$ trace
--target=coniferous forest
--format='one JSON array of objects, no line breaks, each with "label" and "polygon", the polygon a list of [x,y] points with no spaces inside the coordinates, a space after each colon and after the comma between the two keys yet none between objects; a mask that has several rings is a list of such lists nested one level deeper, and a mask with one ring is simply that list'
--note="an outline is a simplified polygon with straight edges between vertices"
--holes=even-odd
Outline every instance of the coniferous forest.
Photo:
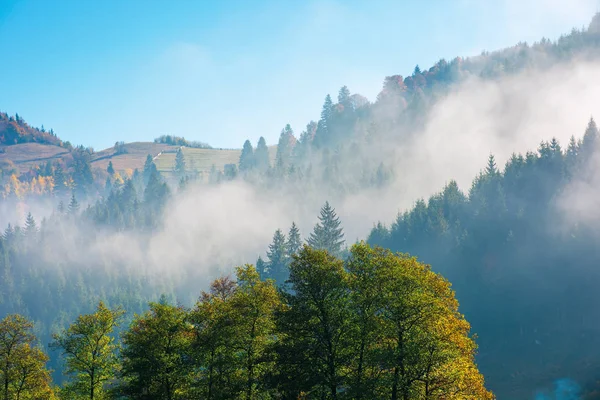
[{"label": "coniferous forest", "polygon": [[[95,149],[63,142],[53,130],[32,127],[20,116],[0,113],[1,150],[24,143],[59,147],[62,156],[24,170],[3,158],[0,214],[7,223],[0,239],[0,399],[19,399],[589,399],[600,398],[600,325],[596,311],[600,257],[597,207],[600,134],[593,118],[581,121],[581,130],[567,133],[568,144],[549,136],[534,149],[516,148],[506,163],[500,163],[491,152],[468,188],[461,188],[451,175],[433,196],[418,198],[392,220],[373,220],[369,234],[359,238],[347,235],[345,224],[352,216],[339,214],[336,205],[363,193],[365,211],[378,193],[393,193],[406,176],[417,172],[400,168],[391,152],[416,141],[427,125],[435,106],[468,82],[490,82],[547,71],[575,61],[596,63],[600,46],[600,15],[596,15],[589,26],[552,41],[547,39],[473,57],[441,60],[427,70],[417,66],[409,76],[389,75],[374,102],[342,86],[336,96],[326,95],[320,116],[297,135],[289,124],[282,128],[273,158],[265,139],[244,141],[238,163],[200,173],[185,156],[184,148],[212,150],[208,144],[170,135],[159,137],[154,143],[180,146],[171,171],[161,174],[151,153],[139,169],[94,168]],[[235,209],[228,197],[238,196],[250,205],[259,197],[263,205],[293,200],[298,205],[276,221],[288,221],[257,249],[251,245],[268,222],[269,210]],[[212,219],[189,221],[195,210],[206,206],[205,215],[216,213],[215,204],[244,222],[242,233],[211,224]],[[127,144],[116,142],[113,155],[127,155]],[[227,251],[214,243],[225,241]]]}]

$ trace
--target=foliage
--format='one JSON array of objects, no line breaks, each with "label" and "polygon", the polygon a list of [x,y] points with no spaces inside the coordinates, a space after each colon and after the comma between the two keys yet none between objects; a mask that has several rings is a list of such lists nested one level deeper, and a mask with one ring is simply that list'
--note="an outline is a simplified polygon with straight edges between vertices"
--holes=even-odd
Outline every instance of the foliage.
[{"label": "foliage", "polygon": [[67,329],[60,333],[55,335],[51,346],[61,350],[66,359],[66,371],[72,379],[68,386],[72,392],[91,400],[105,398],[105,385],[113,379],[117,362],[117,357],[116,353],[118,346],[111,334],[118,325],[120,316],[124,313],[120,310],[112,310],[106,307],[103,302],[99,302],[95,313],[79,316],[75,322]]}]

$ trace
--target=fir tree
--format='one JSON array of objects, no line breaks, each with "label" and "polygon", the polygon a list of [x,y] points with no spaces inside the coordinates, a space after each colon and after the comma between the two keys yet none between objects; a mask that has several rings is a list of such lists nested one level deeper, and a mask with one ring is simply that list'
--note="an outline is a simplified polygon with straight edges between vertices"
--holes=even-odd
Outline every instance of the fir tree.
[{"label": "fir tree", "polygon": [[598,138],[599,132],[596,124],[593,118],[591,118],[586,129],[580,148],[580,152],[583,157],[583,162],[590,159],[592,154],[596,151],[596,147],[598,146]]},{"label": "fir tree", "polygon": [[254,157],[254,152],[253,147],[249,140],[246,140],[244,143],[241,154],[239,160],[239,172],[245,172],[251,170],[254,166],[255,162]]},{"label": "fir tree", "polygon": [[254,153],[255,165],[257,169],[261,172],[266,172],[270,167],[269,149],[268,148],[264,137],[260,137],[256,149]]},{"label": "fir tree", "polygon": [[256,263],[256,270],[259,272],[261,279],[265,280],[264,279],[268,278],[268,268],[267,263],[263,260],[261,256],[259,256]]},{"label": "fir tree", "polygon": [[182,148],[179,148],[179,149],[176,154],[174,170],[175,174],[180,178],[185,176],[186,174],[186,167],[185,156],[184,156]]},{"label": "fir tree", "polygon": [[275,282],[281,285],[285,282],[289,274],[288,269],[288,256],[286,246],[286,239],[282,231],[278,229],[273,236],[273,241],[269,246],[267,253],[268,263],[268,277],[275,280]]},{"label": "fir tree", "polygon": [[302,244],[299,230],[295,223],[293,223],[289,231],[287,240],[286,245],[288,255],[291,256],[298,253],[302,246]]},{"label": "fir tree", "polygon": [[24,235],[27,237],[32,237],[36,235],[38,231],[38,228],[36,222],[31,213],[32,212],[29,212],[26,218],[25,222],[24,231]]},{"label": "fir tree", "polygon": [[316,249],[321,249],[326,250],[332,255],[337,256],[341,253],[342,247],[345,241],[343,231],[341,227],[341,223],[333,207],[332,208],[327,201],[321,210],[319,218],[319,223],[315,225],[314,230],[307,241],[308,245]]},{"label": "fir tree", "polygon": [[69,205],[68,206],[68,214],[72,215],[76,215],[78,213],[80,206],[77,200],[76,199],[75,194],[72,194]]},{"label": "fir tree", "polygon": [[285,128],[281,132],[277,148],[275,166],[277,170],[280,175],[284,174],[284,173],[289,166],[291,159],[292,152],[296,141],[293,131],[290,125],[288,123]]},{"label": "fir tree", "polygon": [[143,172],[144,183],[147,184],[153,172],[157,172],[157,169],[155,163],[154,163],[152,155],[148,154],[144,165]]},{"label": "fir tree", "polygon": [[331,139],[330,136],[330,124],[332,116],[333,108],[333,103],[330,95],[328,94],[325,99],[321,114],[320,120],[318,121],[317,128],[315,136],[315,144],[320,147],[328,145]]},{"label": "fir tree", "polygon": [[107,171],[110,176],[113,176],[115,173],[114,167],[113,166],[112,161],[109,161],[108,168],[107,166]]},{"label": "fir tree", "polygon": [[485,171],[486,175],[491,176],[498,174],[498,170],[496,164],[494,156],[491,153],[488,158],[488,164]]}]

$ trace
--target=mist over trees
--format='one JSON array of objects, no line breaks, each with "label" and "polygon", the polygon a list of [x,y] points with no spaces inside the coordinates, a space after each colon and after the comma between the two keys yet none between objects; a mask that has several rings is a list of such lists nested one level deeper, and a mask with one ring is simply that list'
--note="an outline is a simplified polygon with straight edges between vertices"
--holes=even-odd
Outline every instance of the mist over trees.
[{"label": "mist over trees", "polygon": [[[387,398],[493,399],[474,363],[475,343],[469,335],[469,325],[458,311],[458,304],[448,282],[409,256],[370,247],[363,242],[352,247],[345,262],[324,251],[304,246],[289,263],[289,290],[278,291],[273,280],[262,280],[253,265],[237,267],[235,281],[225,277],[215,280],[192,308],[171,305],[165,298],[149,304],[149,310],[135,317],[118,342],[114,333],[124,311],[107,308],[101,301],[94,313],[82,315],[61,333],[55,334],[52,346],[61,350],[66,360],[66,371],[70,376],[68,383],[56,391],[60,398],[205,399],[304,398],[308,399]],[[16,373],[4,373],[3,398],[48,398],[53,396],[48,384],[47,356],[37,347],[38,361],[28,361],[31,323],[19,315],[8,315],[0,325],[0,346],[12,346],[0,355],[7,366],[29,363],[30,378],[39,380],[27,386],[19,385],[23,378]],[[21,388],[20,396],[8,391],[13,387]]]},{"label": "mist over trees", "polygon": [[[399,175],[411,175],[411,170],[396,170],[388,151],[418,134],[426,123],[432,106],[471,76],[489,81],[525,71],[541,71],[573,58],[594,59],[600,40],[598,15],[587,30],[576,30],[552,43],[548,39],[466,59],[441,60],[429,69],[416,67],[410,76],[389,75],[374,103],[343,86],[335,96],[326,95],[320,115],[298,134],[288,125],[282,128],[274,156],[262,136],[256,143],[245,141],[238,162],[199,177],[181,149],[177,154],[172,177],[160,174],[151,154],[140,171],[117,171],[112,163],[103,172],[92,168],[93,149],[60,144],[70,152],[66,161],[48,162],[20,175],[14,165],[2,165],[3,205],[12,210],[38,201],[53,211],[41,214],[26,211],[18,224],[8,224],[0,240],[0,316],[11,315],[3,324],[23,337],[18,348],[34,372],[26,390],[35,398],[51,398],[46,354],[30,336],[33,328],[43,347],[55,339],[56,349],[66,348],[74,330],[87,319],[96,330],[98,315],[123,308],[125,322],[100,337],[110,349],[120,341],[119,375],[95,377],[85,384],[67,356],[65,370],[54,354],[49,363],[63,398],[83,392],[137,399],[141,391],[160,399],[186,395],[213,398],[307,395],[311,398],[377,398],[424,398],[423,393],[454,385],[479,390],[473,399],[489,396],[473,363],[474,343],[447,282],[413,259],[360,245],[351,247],[355,237],[345,237],[343,220],[332,206],[349,195],[389,187]],[[448,176],[448,184],[428,199],[419,199],[393,221],[377,222],[367,239],[370,244],[416,256],[452,282],[463,312],[479,338],[478,362],[491,390],[500,395],[528,395],[539,387],[568,375],[591,390],[600,362],[599,329],[594,314],[598,229],[587,213],[572,213],[590,206],[572,202],[568,194],[597,186],[598,128],[592,118],[584,132],[576,132],[568,144],[549,137],[534,151],[515,155],[503,166],[491,154],[466,193]],[[279,191],[288,191],[300,204],[312,192],[332,201],[325,203],[311,232],[300,232],[306,221],[291,218],[276,231],[253,267],[239,268],[236,280],[221,278],[196,300],[206,266],[196,262],[179,269],[169,251],[151,259],[129,255],[133,241],[145,253],[158,245],[171,207],[194,187],[204,191],[242,182],[277,201]],[[49,131],[31,134],[21,116],[0,115],[1,144],[37,142],[59,143]],[[415,307],[429,317],[423,325],[403,331],[409,317],[398,311],[414,300]],[[196,147],[180,137],[158,137],[157,143]],[[98,251],[107,242],[119,242],[115,254]],[[417,295],[402,278],[431,290]],[[12,382],[2,389],[6,397],[16,393]],[[327,294],[326,300],[315,298],[311,289]],[[228,248],[234,253],[242,244],[232,240]],[[150,269],[150,261],[165,267],[158,272]],[[260,324],[261,332],[249,332],[252,323]],[[399,347],[407,333],[407,353]],[[197,243],[211,239],[204,236],[191,238]],[[399,359],[411,364],[403,372]],[[316,323],[326,315],[329,324]],[[116,365],[111,355],[105,365]]]}]

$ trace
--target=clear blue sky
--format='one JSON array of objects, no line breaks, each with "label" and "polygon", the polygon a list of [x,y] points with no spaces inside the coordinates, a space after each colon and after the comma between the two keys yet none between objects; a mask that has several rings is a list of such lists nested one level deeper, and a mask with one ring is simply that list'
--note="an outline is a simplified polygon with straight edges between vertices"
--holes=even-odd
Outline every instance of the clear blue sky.
[{"label": "clear blue sky", "polygon": [[355,0],[258,0],[254,1],[164,0],[0,0],[0,110],[19,114],[33,125],[54,129],[60,137],[75,144],[91,145],[98,150],[113,145],[116,140],[148,141],[162,134],[172,134],[206,142],[218,147],[240,147],[247,137],[254,143],[263,135],[269,144],[275,143],[282,127],[289,121],[298,135],[311,119],[317,119],[326,93],[336,94],[342,84],[374,100],[386,75],[411,73],[416,63],[426,69],[438,59],[472,55],[524,41],[532,42],[545,36],[553,39],[575,27],[586,26],[598,8],[599,0],[405,0],[401,1]]}]

